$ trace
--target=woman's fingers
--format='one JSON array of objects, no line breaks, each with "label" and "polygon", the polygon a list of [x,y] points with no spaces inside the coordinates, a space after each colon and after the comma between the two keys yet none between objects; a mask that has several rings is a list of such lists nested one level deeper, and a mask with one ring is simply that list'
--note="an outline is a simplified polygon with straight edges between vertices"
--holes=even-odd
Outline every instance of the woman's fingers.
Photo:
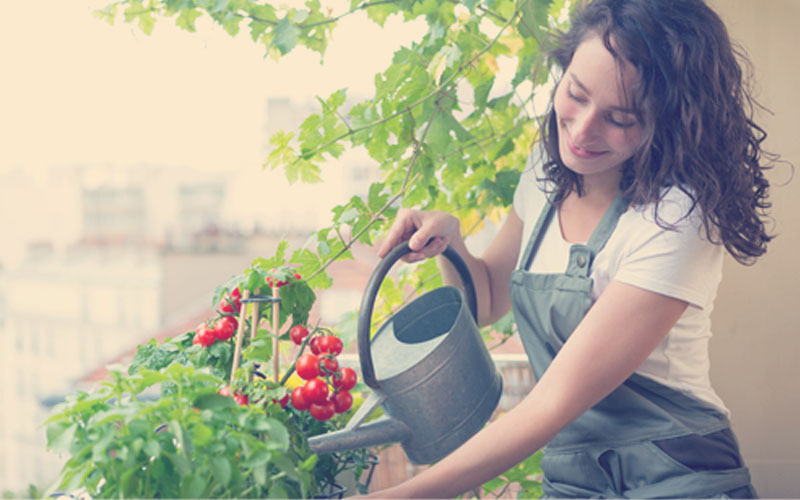
[{"label": "woman's fingers", "polygon": [[414,210],[410,209],[401,209],[378,250],[378,256],[382,258],[393,248],[402,242],[407,240],[411,252],[405,255],[403,260],[407,262],[413,262],[432,257],[443,252],[449,243],[452,231],[458,231],[458,221],[451,215],[444,212]]},{"label": "woman's fingers", "polygon": [[412,251],[405,255],[402,260],[409,263],[415,262],[429,258],[431,258],[443,252],[446,248],[448,243],[444,238],[438,237],[434,237],[428,241],[426,245],[417,251]]},{"label": "woman's fingers", "polygon": [[[379,257],[383,257],[393,248],[402,242],[408,240],[418,233],[425,224],[426,217],[424,212],[418,210],[406,209],[400,209],[394,222],[388,232],[378,252]],[[420,249],[425,245],[414,246],[418,244],[409,241],[410,248],[413,252]]]}]

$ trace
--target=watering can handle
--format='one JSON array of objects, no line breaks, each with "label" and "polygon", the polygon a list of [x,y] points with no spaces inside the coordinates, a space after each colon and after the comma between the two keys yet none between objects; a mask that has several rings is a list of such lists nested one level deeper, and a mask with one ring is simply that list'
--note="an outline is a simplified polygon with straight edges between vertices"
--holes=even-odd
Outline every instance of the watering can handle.
[{"label": "watering can handle", "polygon": [[[411,251],[407,241],[397,245],[378,263],[367,284],[365,293],[362,299],[358,321],[358,347],[362,376],[365,384],[373,389],[379,389],[380,385],[376,379],[371,352],[370,341],[371,319],[375,300],[381,283],[388,272],[395,262]],[[453,265],[458,273],[464,286],[466,301],[477,324],[477,299],[474,284],[469,269],[461,257],[450,245],[442,253]]]}]

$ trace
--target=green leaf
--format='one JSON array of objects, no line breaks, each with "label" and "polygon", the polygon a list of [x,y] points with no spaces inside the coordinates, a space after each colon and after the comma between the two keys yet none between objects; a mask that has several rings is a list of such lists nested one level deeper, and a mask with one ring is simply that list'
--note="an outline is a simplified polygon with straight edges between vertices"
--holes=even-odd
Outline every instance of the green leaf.
[{"label": "green leaf", "polygon": [[271,339],[257,338],[245,349],[243,354],[246,359],[263,362],[265,363],[272,359],[273,348]]},{"label": "green leaf", "polygon": [[139,472],[139,468],[132,468],[125,471],[120,478],[119,483],[122,498],[134,498],[140,495],[137,495],[139,483],[139,479],[136,473]]},{"label": "green leaf", "polygon": [[164,453],[171,462],[175,469],[181,477],[187,476],[191,473],[192,469],[191,465],[185,456],[184,457],[182,454]]},{"label": "green leaf", "polygon": [[547,28],[548,24],[548,16],[551,0],[524,0],[521,6],[522,15],[518,28],[520,33],[524,36],[530,36],[535,38],[540,41],[544,40],[546,35],[543,28]]},{"label": "green leaf", "polygon": [[232,398],[223,396],[215,393],[213,394],[205,394],[196,398],[194,402],[194,406],[201,410],[216,410],[224,408],[229,408],[234,409],[238,406]]},{"label": "green leaf", "polygon": [[204,447],[209,444],[213,437],[214,433],[210,427],[202,423],[198,423],[193,426],[192,431],[192,436],[195,447]]},{"label": "green leaf", "polygon": [[290,21],[287,15],[286,17],[282,18],[275,27],[273,33],[274,38],[273,39],[272,44],[284,55],[293,49],[298,44],[300,30],[294,25]]},{"label": "green leaf", "polygon": [[385,183],[375,182],[370,185],[367,200],[368,198],[367,204],[370,211],[375,212],[379,211],[387,202],[389,198],[388,193],[384,193]]},{"label": "green leaf", "polygon": [[214,13],[219,12],[224,10],[228,7],[231,2],[231,0],[216,0],[216,1],[214,5],[210,10],[210,12]]},{"label": "green leaf", "polygon": [[206,485],[206,478],[200,475],[187,475],[181,479],[181,486],[180,490],[182,498],[202,498]]},{"label": "green leaf", "polygon": [[391,3],[376,3],[366,9],[367,17],[375,22],[380,26],[383,27],[386,20],[391,14],[399,12],[402,8]]},{"label": "green leaf", "polygon": [[152,439],[147,441],[146,441],[143,447],[144,452],[155,459],[159,458],[161,451],[161,447],[158,441]]},{"label": "green leaf", "polygon": [[212,456],[211,461],[212,471],[215,479],[224,487],[228,487],[231,480],[231,471],[232,469],[230,461],[224,456]]},{"label": "green leaf", "polygon": [[46,435],[48,446],[48,448],[57,452],[67,451],[72,443],[78,426],[65,421],[57,421],[46,426]]},{"label": "green leaf", "polygon": [[195,20],[202,15],[202,12],[196,9],[186,8],[181,9],[180,13],[176,21],[177,26],[184,30],[191,32],[195,32]]}]

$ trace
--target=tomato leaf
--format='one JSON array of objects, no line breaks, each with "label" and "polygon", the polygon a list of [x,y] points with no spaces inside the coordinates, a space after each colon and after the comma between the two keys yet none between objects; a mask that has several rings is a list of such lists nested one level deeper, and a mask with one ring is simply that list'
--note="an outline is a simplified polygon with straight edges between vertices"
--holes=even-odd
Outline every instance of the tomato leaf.
[{"label": "tomato leaf", "polygon": [[194,401],[194,406],[202,410],[206,409],[213,410],[228,408],[236,409],[237,405],[232,398],[219,395],[220,394],[205,394],[197,397]]},{"label": "tomato leaf", "polygon": [[59,421],[47,425],[46,430],[48,449],[58,452],[62,452],[68,450],[74,439],[77,428],[77,424],[64,421]]}]

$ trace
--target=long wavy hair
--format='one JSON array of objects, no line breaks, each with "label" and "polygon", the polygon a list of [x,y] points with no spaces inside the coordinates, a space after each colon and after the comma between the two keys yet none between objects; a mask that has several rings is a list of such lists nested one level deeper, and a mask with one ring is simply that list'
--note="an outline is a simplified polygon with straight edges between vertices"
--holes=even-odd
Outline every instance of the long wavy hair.
[{"label": "long wavy hair", "polygon": [[[550,56],[555,64],[564,70],[569,64],[577,48],[587,37],[599,35],[607,48],[618,61],[626,60],[637,69],[641,78],[637,86],[631,90],[633,109],[643,110],[639,119],[643,129],[643,145],[623,166],[621,189],[633,205],[655,204],[657,222],[663,227],[670,226],[658,217],[658,207],[667,187],[674,186],[684,191],[692,200],[691,211],[699,208],[708,240],[722,244],[737,261],[748,264],[764,253],[772,237],[767,233],[763,219],[771,204],[768,199],[769,182],[763,173],[776,157],[761,148],[767,133],[752,120],[755,103],[748,86],[750,65],[744,53],[732,44],[722,19],[701,0],[594,0],[575,11],[570,30],[559,35]],[[544,118],[542,136],[545,152],[544,175],[552,187],[557,201],[573,192],[582,193],[582,178],[564,166],[558,151],[557,117],[551,103]]]}]

